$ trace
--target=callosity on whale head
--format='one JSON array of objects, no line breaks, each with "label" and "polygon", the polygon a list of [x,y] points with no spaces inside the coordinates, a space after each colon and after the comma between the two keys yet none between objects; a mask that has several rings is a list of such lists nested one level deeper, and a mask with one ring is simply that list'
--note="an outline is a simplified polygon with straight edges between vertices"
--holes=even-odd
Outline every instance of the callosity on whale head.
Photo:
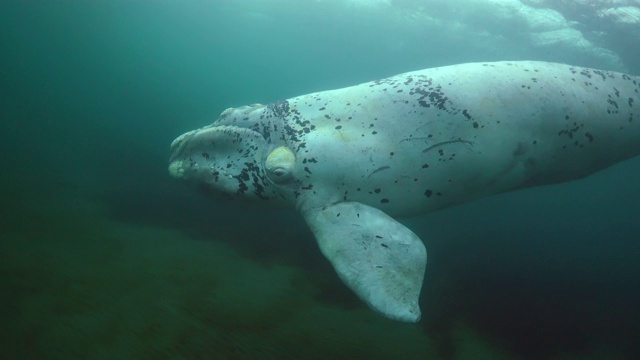
[{"label": "callosity on whale head", "polygon": [[631,75],[552,63],[523,61],[518,62],[470,63],[411,72],[346,88],[303,95],[267,105],[253,105],[227,110],[211,125],[184,134],[173,142],[169,171],[175,177],[195,183],[210,192],[232,198],[251,199],[268,204],[288,204],[300,211],[313,233],[321,250],[345,284],[373,309],[392,319],[410,322],[419,321],[421,314],[418,304],[427,258],[425,247],[417,235],[393,218],[433,211],[510,190],[577,179],[640,153],[640,79]]}]

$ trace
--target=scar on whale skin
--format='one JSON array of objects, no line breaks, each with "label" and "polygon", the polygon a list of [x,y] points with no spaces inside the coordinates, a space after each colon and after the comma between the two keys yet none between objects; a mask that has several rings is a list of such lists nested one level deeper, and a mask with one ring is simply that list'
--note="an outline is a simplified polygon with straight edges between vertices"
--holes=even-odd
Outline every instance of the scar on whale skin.
[{"label": "scar on whale skin", "polygon": [[425,153],[437,147],[449,144],[456,143],[461,143],[466,144],[470,146],[473,146],[473,142],[467,140],[459,139],[457,140],[452,140],[440,142],[430,146],[423,150],[422,152]]},{"label": "scar on whale skin", "polygon": [[[433,149],[444,145],[456,143],[462,143],[471,146],[473,146],[474,142],[462,139],[457,139],[455,140],[451,140],[439,142],[430,146],[423,150],[422,149],[422,153],[425,153]],[[409,138],[403,139],[399,142],[407,141],[416,140],[427,140],[431,138],[429,137],[418,137],[416,138]]]},{"label": "scar on whale skin", "polygon": [[381,171],[385,170],[390,169],[390,166],[381,166],[370,173],[367,177],[368,178],[372,176],[374,174]]}]

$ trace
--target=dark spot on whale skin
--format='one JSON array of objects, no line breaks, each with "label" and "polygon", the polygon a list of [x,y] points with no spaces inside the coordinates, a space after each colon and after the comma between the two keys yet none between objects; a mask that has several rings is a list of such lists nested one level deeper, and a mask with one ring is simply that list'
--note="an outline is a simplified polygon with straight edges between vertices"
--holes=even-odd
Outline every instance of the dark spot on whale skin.
[{"label": "dark spot on whale skin", "polygon": [[267,105],[267,111],[271,112],[274,116],[281,118],[283,118],[289,116],[290,112],[289,102],[286,100],[282,100],[271,104]]},{"label": "dark spot on whale skin", "polygon": [[[383,247],[388,248],[388,245],[387,245],[383,243],[379,244]],[[381,238],[383,237],[378,237],[380,238]],[[377,237],[379,236],[375,236]]]},{"label": "dark spot on whale skin", "polygon": [[237,189],[236,193],[240,195],[244,194],[249,188],[248,187],[244,182],[240,182],[239,184],[239,188]]},{"label": "dark spot on whale skin", "polygon": [[593,135],[587,132],[586,134],[585,132],[585,137],[587,137],[589,142],[593,142],[594,138]]},{"label": "dark spot on whale skin", "polygon": [[578,132],[580,128],[575,122],[574,124],[574,128],[568,129],[564,129],[560,131],[559,131],[558,135],[560,136],[565,135],[570,139],[572,139],[574,135],[574,133]]},{"label": "dark spot on whale skin", "polygon": [[469,114],[467,109],[466,109],[464,110],[463,110],[462,114],[469,120],[473,119],[472,118],[470,114]]},{"label": "dark spot on whale skin", "polygon": [[379,188],[377,188],[373,191],[376,193],[380,193],[381,191],[381,189]]},{"label": "dark spot on whale skin", "polygon": [[389,199],[384,198],[379,201],[382,203],[389,203]]},{"label": "dark spot on whale skin", "polygon": [[429,198],[431,197],[433,193],[432,190],[427,189],[424,194]]},{"label": "dark spot on whale skin", "polygon": [[603,81],[606,81],[606,77],[604,72],[599,70],[593,70],[594,73],[601,76]]},{"label": "dark spot on whale skin", "polygon": [[[410,95],[417,94],[422,95],[417,99],[419,105],[423,107],[430,108],[432,104],[436,108],[440,110],[447,111],[446,104],[448,100],[440,86],[434,87],[436,88],[430,87],[426,89],[418,87],[411,89]],[[428,86],[432,85],[432,80],[428,80],[425,85]]]},{"label": "dark spot on whale skin", "polygon": [[473,125],[474,128],[478,128],[479,126],[478,122],[474,122]]},{"label": "dark spot on whale skin", "polygon": [[337,126],[334,128],[338,130],[342,128],[342,126],[340,125],[338,126]]},{"label": "dark spot on whale skin", "polygon": [[633,104],[634,99],[630,97],[629,97],[628,102],[630,108],[631,106],[632,108]]}]

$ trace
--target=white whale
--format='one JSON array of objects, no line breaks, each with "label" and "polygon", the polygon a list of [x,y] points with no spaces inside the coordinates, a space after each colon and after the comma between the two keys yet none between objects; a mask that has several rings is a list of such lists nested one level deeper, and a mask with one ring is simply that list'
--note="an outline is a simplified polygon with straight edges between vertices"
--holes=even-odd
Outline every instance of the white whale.
[{"label": "white whale", "polygon": [[510,190],[577,179],[640,153],[640,78],[625,74],[552,63],[523,61],[518,62],[470,63],[411,72],[342,89],[313,93],[266,105],[259,104],[225,110],[213,124],[184,134],[173,142],[169,170],[174,177],[189,180],[212,192],[232,198],[252,199],[266,203],[284,203],[296,207],[303,215],[314,234],[323,253],[331,262],[341,279],[370,307],[393,319],[414,322],[421,318],[418,302],[426,264],[426,250],[418,236],[393,218],[432,211]]}]

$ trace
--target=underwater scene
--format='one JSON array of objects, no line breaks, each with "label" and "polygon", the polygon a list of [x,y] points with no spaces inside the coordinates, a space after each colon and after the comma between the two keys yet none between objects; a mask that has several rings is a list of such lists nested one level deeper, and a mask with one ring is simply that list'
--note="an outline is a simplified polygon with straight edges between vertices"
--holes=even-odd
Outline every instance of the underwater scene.
[{"label": "underwater scene", "polygon": [[0,359],[586,359],[640,359],[640,141],[640,0],[61,0],[5,1],[0,2],[0,346]]}]

